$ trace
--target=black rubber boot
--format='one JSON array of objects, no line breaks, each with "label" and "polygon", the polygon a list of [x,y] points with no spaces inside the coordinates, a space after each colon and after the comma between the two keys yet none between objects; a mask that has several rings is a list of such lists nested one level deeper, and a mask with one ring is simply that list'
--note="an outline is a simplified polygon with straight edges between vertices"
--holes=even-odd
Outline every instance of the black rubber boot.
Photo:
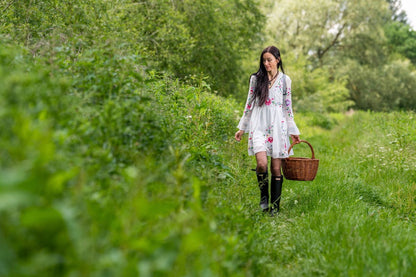
[{"label": "black rubber boot", "polygon": [[271,210],[272,214],[275,214],[279,212],[280,208],[280,204],[282,188],[283,180],[283,176],[272,176],[271,183],[271,201],[272,205]]},{"label": "black rubber boot", "polygon": [[263,211],[268,211],[269,209],[269,190],[268,175],[267,171],[264,173],[256,173],[259,187],[260,191],[260,206]]}]

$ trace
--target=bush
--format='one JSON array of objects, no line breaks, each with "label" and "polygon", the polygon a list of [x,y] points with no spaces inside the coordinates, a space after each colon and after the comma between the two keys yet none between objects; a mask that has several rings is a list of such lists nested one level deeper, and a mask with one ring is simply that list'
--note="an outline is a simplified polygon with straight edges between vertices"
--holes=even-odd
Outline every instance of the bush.
[{"label": "bush", "polygon": [[[0,254],[4,258],[1,265],[1,275],[36,275],[51,276],[71,274],[82,275],[109,275],[166,273],[173,267],[186,274],[190,262],[194,264],[192,272],[212,267],[203,261],[221,242],[221,238],[211,232],[205,209],[212,208],[207,200],[214,184],[228,173],[222,153],[235,121],[233,109],[235,102],[212,95],[203,80],[198,86],[185,85],[166,75],[158,75],[153,72],[135,79],[125,79],[116,87],[110,87],[111,72],[118,72],[125,77],[137,61],[133,59],[104,65],[109,59],[96,59],[94,63],[84,63],[82,57],[71,66],[71,73],[59,78],[60,71],[53,71],[42,60],[27,57],[24,50],[14,50],[15,45],[2,42],[0,56],[0,97],[2,105],[1,124],[2,132],[0,136],[2,177],[0,181],[0,220],[2,248]],[[85,68],[95,73],[95,82],[84,82]],[[205,237],[212,245],[205,249],[194,243]],[[219,266],[215,271],[222,272],[224,266]],[[193,231],[189,235],[189,225]]]},{"label": "bush", "polygon": [[355,106],[360,109],[367,109],[377,111],[412,110],[416,108],[416,100],[413,93],[416,87],[416,75],[413,67],[408,60],[396,60],[382,67],[375,68],[368,66],[356,65],[354,62],[351,67],[355,66],[353,70],[354,74],[350,76],[348,85],[351,91],[351,96],[355,103]]}]

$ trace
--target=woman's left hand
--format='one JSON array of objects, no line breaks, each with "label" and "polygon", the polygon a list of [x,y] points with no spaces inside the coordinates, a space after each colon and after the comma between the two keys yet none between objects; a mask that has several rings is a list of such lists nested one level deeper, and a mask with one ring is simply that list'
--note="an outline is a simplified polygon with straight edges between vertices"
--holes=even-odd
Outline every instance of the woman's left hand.
[{"label": "woman's left hand", "polygon": [[300,139],[299,135],[291,135],[292,143],[296,144],[300,143]]}]

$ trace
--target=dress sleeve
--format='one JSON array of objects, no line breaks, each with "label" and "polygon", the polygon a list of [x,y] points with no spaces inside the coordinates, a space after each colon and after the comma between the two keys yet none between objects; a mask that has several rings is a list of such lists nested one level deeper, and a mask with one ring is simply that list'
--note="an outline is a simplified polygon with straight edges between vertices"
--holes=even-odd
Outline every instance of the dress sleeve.
[{"label": "dress sleeve", "polygon": [[249,127],[249,125],[254,104],[254,101],[252,101],[254,96],[254,92],[256,84],[256,78],[253,74],[250,79],[250,83],[248,95],[243,115],[237,127],[239,130],[243,130],[245,132],[249,132],[250,125]]},{"label": "dress sleeve", "polygon": [[286,87],[286,91],[283,92],[283,111],[287,122],[288,130],[288,134],[291,135],[300,135],[299,129],[298,129],[294,120],[294,116],[292,108],[291,93],[291,79],[286,75],[285,74]]}]

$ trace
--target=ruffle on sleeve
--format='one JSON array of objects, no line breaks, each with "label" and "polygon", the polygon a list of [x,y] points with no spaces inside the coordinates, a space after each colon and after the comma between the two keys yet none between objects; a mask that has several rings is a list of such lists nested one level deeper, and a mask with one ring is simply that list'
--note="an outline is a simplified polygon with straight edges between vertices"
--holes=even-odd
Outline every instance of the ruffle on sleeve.
[{"label": "ruffle on sleeve", "polygon": [[249,132],[250,126],[250,121],[253,108],[254,104],[255,101],[252,101],[254,96],[254,92],[256,84],[256,78],[253,74],[250,79],[250,83],[247,100],[245,105],[244,112],[237,127],[239,130],[243,130],[245,132]]}]

